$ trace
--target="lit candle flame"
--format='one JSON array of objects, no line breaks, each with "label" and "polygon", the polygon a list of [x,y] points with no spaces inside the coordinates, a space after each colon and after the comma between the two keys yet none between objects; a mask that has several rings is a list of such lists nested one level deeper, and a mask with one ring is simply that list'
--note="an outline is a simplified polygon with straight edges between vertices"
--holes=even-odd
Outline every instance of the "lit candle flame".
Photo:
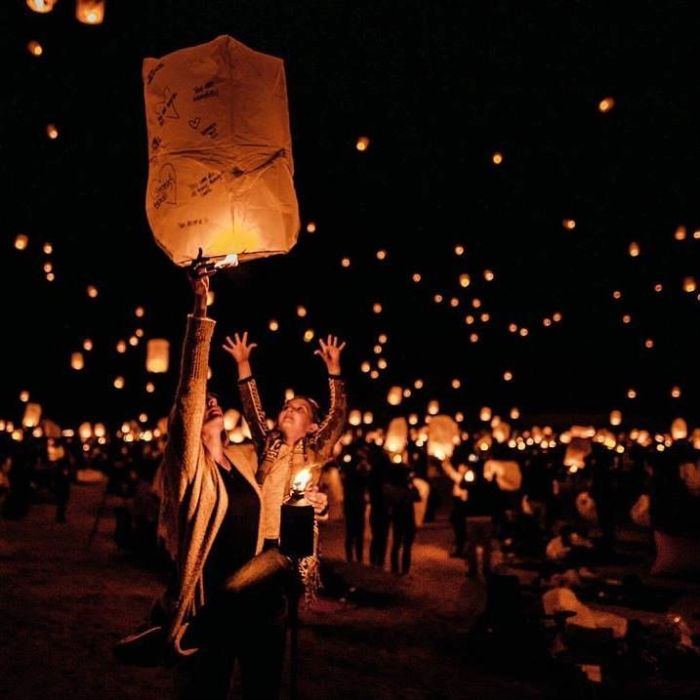
[{"label": "lit candle flame", "polygon": [[292,482],[292,490],[296,493],[300,494],[304,492],[308,486],[311,480],[311,470],[308,468],[304,468],[295,475]]}]

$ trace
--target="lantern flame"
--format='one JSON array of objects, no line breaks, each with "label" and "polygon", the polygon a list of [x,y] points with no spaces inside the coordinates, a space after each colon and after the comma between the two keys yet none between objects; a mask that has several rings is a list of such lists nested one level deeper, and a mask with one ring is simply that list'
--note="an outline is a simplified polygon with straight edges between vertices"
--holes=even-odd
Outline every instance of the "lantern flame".
[{"label": "lantern flame", "polygon": [[295,475],[292,482],[292,490],[295,494],[302,495],[311,481],[311,470],[308,468],[304,468]]}]

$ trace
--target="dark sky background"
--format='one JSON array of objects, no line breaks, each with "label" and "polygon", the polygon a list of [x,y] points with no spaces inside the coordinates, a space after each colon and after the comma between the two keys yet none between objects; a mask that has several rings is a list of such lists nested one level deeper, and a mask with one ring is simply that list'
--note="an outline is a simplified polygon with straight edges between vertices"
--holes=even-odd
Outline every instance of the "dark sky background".
[{"label": "dark sky background", "polygon": [[[285,61],[302,233],[291,255],[250,263],[214,279],[217,338],[211,360],[215,386],[234,403],[232,362],[218,347],[225,334],[246,327],[260,344],[253,361],[270,407],[279,406],[285,386],[324,397],[323,366],[302,337],[305,330],[336,333],[349,340],[345,359],[353,406],[374,410],[379,417],[424,410],[428,399],[438,398],[444,412],[463,410],[472,424],[483,404],[502,414],[517,405],[525,423],[550,415],[581,417],[620,409],[630,422],[665,425],[676,414],[698,419],[698,294],[682,291],[684,277],[700,276],[698,194],[700,190],[697,10],[692,2],[634,2],[623,13],[607,2],[389,1],[108,1],[104,25],[89,27],[74,20],[74,0],[61,0],[47,16],[31,12],[23,0],[2,2],[3,108],[0,114],[0,263],[4,321],[0,418],[21,418],[20,390],[27,390],[50,417],[69,428],[84,420],[118,423],[145,410],[154,420],[166,413],[175,386],[178,348],[191,295],[185,277],[155,245],[143,209],[148,166],[141,61],[226,34]],[[173,345],[168,375],[146,374],[145,339],[165,336]],[[383,331],[389,337],[383,355],[389,365],[375,381],[359,370]],[[412,386],[418,377],[426,383],[396,410],[385,404],[390,385]],[[82,373],[70,369],[70,355],[88,337],[95,343]],[[121,356],[114,346],[142,327],[145,340]],[[464,324],[475,296],[482,301],[474,327]],[[31,39],[42,43],[44,54],[34,58],[25,47]],[[609,95],[616,101],[613,110],[601,114],[597,103]],[[564,319],[546,329],[541,321],[558,310]],[[13,248],[19,232],[30,237],[26,251]],[[510,322],[530,330],[525,338],[507,332]],[[372,139],[366,153],[354,148],[361,134]],[[42,267],[50,259],[57,279],[47,282]],[[58,126],[59,139],[47,139],[46,124]],[[472,286],[460,288],[459,274],[470,273]],[[640,257],[627,254],[632,240],[640,244]],[[117,374],[126,378],[123,391],[112,387]],[[87,298],[89,283],[99,287],[98,299]],[[673,237],[679,226],[687,227],[686,241]],[[298,303],[308,308],[306,319],[295,316]],[[273,317],[281,324],[276,334],[266,327]],[[499,167],[490,160],[496,150],[505,158]],[[41,252],[45,241],[54,245],[50,257]],[[316,234],[305,233],[308,221],[317,223]],[[139,304],[147,311],[143,320],[133,314]],[[569,217],[577,223],[573,231],[561,225]],[[496,274],[489,284],[482,276],[487,268]],[[345,255],[353,260],[349,270],[339,264]],[[151,396],[144,389],[149,380],[158,388]]]}]

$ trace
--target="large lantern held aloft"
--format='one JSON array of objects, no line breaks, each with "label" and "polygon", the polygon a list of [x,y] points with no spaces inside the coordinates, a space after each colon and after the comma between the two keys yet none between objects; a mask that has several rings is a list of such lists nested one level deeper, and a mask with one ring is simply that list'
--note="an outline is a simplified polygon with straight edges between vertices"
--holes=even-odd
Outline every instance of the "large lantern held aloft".
[{"label": "large lantern held aloft", "polygon": [[92,25],[100,24],[104,21],[105,7],[105,0],[76,0],[76,18],[82,23]]},{"label": "large lantern held aloft", "polygon": [[390,422],[384,443],[384,449],[391,454],[400,454],[405,450],[408,437],[408,426],[407,421],[403,418],[395,418]]},{"label": "large lantern held aloft", "polygon": [[441,460],[443,460],[451,457],[454,451],[455,446],[459,444],[460,440],[460,433],[459,426],[451,417],[443,415],[438,415],[433,418],[427,427],[428,433],[428,441],[427,450],[429,455]]},{"label": "large lantern held aloft", "polygon": [[169,364],[169,341],[164,339],[152,339],[148,341],[147,348],[146,368],[148,372],[157,373],[163,373],[167,372]]},{"label": "large lantern held aloft", "polygon": [[201,253],[222,266],[250,259],[288,252],[296,242],[299,228],[298,206],[293,185],[293,164],[283,60],[254,51],[230,36],[220,36],[208,43],[179,50],[158,59],[148,58],[142,63],[149,146],[149,172],[146,207],[149,222],[157,242],[176,264],[185,266]]}]

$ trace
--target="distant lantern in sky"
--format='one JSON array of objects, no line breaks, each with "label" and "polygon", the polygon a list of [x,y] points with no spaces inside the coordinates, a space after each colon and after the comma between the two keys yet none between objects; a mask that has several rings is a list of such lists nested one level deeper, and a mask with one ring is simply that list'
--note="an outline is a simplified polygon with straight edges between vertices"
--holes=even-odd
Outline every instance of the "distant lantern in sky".
[{"label": "distant lantern in sky", "polygon": [[674,233],[674,239],[678,241],[684,241],[687,236],[687,230],[685,226],[679,225]]},{"label": "distant lantern in sky", "polygon": [[465,316],[465,323],[468,325],[473,325],[475,321],[475,317],[472,315],[469,315]]},{"label": "distant lantern in sky", "polygon": [[74,352],[71,356],[71,368],[78,371],[84,369],[84,358],[82,352]]},{"label": "distant lantern in sky", "polygon": [[645,340],[644,344],[645,348],[649,349],[653,349],[654,347],[654,343],[653,339],[649,338]]},{"label": "distant lantern in sky", "polygon": [[561,322],[561,321],[563,317],[561,312],[555,312],[552,317],[554,322],[558,323]]},{"label": "distant lantern in sky", "polygon": [[454,378],[451,383],[451,387],[456,390],[460,388],[461,388],[461,382],[458,378]]},{"label": "distant lantern in sky", "polygon": [[469,338],[470,342],[474,344],[478,342],[479,340],[479,335],[476,333],[472,333]]},{"label": "distant lantern in sky", "polygon": [[51,123],[46,126],[46,132],[48,137],[52,140],[58,139],[59,133],[57,127]]},{"label": "distant lantern in sky", "polygon": [[89,298],[96,298],[98,295],[98,290],[95,286],[91,285],[89,286],[88,286],[86,291]]},{"label": "distant lantern in sky", "polygon": [[625,314],[624,316],[623,314],[622,320],[623,324],[627,324],[631,323],[631,318],[632,318],[630,314]]},{"label": "distant lantern in sky", "polygon": [[483,323],[488,323],[490,320],[490,314],[485,312],[481,314],[480,319],[482,322]]},{"label": "distant lantern in sky", "polygon": [[495,274],[492,270],[488,269],[486,269],[483,274],[484,278],[487,282],[492,282],[495,278]]},{"label": "distant lantern in sky", "polygon": [[349,268],[351,265],[351,259],[348,257],[343,257],[341,261],[341,266],[344,268]]},{"label": "distant lantern in sky", "polygon": [[356,409],[350,410],[348,421],[350,425],[356,427],[361,425],[362,419],[362,415],[360,411]]},{"label": "distant lantern in sky", "polygon": [[141,328],[137,328],[134,333],[137,338],[143,338],[144,334],[144,330]]},{"label": "distant lantern in sky", "polygon": [[371,366],[369,362],[368,361],[364,361],[361,365],[361,372],[366,373],[370,372]]},{"label": "distant lantern in sky", "polygon": [[443,297],[441,294],[437,294],[435,295],[434,296],[434,302],[438,304],[443,302]]},{"label": "distant lantern in sky", "polygon": [[369,137],[365,136],[359,136],[356,142],[356,149],[361,152],[365,151],[369,148],[370,141]]},{"label": "distant lantern in sky", "polygon": [[387,255],[387,251],[382,249],[377,251],[376,256],[378,260],[382,261],[386,259]]},{"label": "distant lantern in sky", "polygon": [[105,7],[105,0],[76,0],[76,18],[82,23],[90,25],[95,25],[100,24],[104,21]]},{"label": "distant lantern in sky", "polygon": [[412,394],[412,393],[411,389],[407,389],[409,388],[405,389],[404,388],[403,394],[404,398],[410,398]]},{"label": "distant lantern in sky", "polygon": [[478,298],[474,298],[471,303],[471,304],[474,309],[478,309],[481,308],[482,304],[481,300]]},{"label": "distant lantern in sky", "polygon": [[693,239],[697,240],[700,239],[700,229],[693,231]]},{"label": "distant lantern in sky", "polygon": [[501,152],[494,152],[491,159],[493,163],[493,164],[498,165],[502,164],[503,160],[503,156]]},{"label": "distant lantern in sky", "polygon": [[621,299],[622,295],[621,291],[619,290],[615,290],[612,295],[615,300],[617,300]]},{"label": "distant lantern in sky", "polygon": [[153,373],[163,373],[167,372],[169,365],[169,340],[160,338],[155,338],[148,341],[147,346],[146,371]]},{"label": "distant lantern in sky", "polygon": [[43,52],[43,46],[37,41],[33,40],[27,43],[27,48],[29,53],[36,57],[42,56]]},{"label": "distant lantern in sky", "polygon": [[424,383],[422,379],[416,379],[414,383],[414,388],[418,390],[422,389],[424,385]]},{"label": "distant lantern in sky", "polygon": [[370,372],[370,378],[374,380],[376,380],[379,376],[379,371],[375,369]]},{"label": "distant lantern in sky", "polygon": [[383,349],[382,345],[378,344],[373,347],[373,352],[376,354],[381,354],[383,350]]},{"label": "distant lantern in sky", "polygon": [[134,313],[137,318],[143,318],[145,314],[145,311],[143,307],[140,306],[136,308]]},{"label": "distant lantern in sky", "polygon": [[573,219],[564,219],[562,223],[563,227],[568,230],[574,230],[576,226],[576,221]]},{"label": "distant lantern in sky", "polygon": [[43,246],[43,250],[44,254],[48,255],[52,254],[53,250],[53,248],[52,244],[47,242]]},{"label": "distant lantern in sky", "polygon": [[148,382],[145,388],[147,393],[154,393],[155,391],[155,386],[153,382]]},{"label": "distant lantern in sky", "polygon": [[92,340],[90,339],[85,339],[83,343],[83,349],[88,352],[92,350],[94,346]]},{"label": "distant lantern in sky", "polygon": [[279,328],[279,324],[277,320],[273,319],[269,321],[269,330],[273,332],[276,332]]},{"label": "distant lantern in sky", "polygon": [[50,12],[53,8],[57,1],[58,0],[27,0],[27,6],[32,10],[38,13],[46,13]]},{"label": "distant lantern in sky", "polygon": [[125,382],[123,377],[119,376],[114,379],[113,385],[115,388],[120,390],[124,388]]},{"label": "distant lantern in sky", "polygon": [[504,371],[503,377],[504,381],[509,382],[513,379],[513,375],[512,372],[508,371],[506,371],[505,373]]},{"label": "distant lantern in sky", "polygon": [[450,305],[453,309],[454,308],[458,307],[460,302],[458,298],[456,297],[452,297],[450,300]]},{"label": "distant lantern in sky", "polygon": [[315,333],[313,329],[307,329],[304,334],[303,338],[305,342],[310,342],[314,339]]},{"label": "distant lantern in sky", "polygon": [[363,423],[366,425],[370,425],[373,423],[374,419],[372,412],[368,411],[363,414]]},{"label": "distant lantern in sky", "polygon": [[381,370],[385,370],[388,366],[388,363],[386,359],[382,358],[380,358],[377,363],[377,367]]},{"label": "distant lantern in sky", "polygon": [[418,283],[421,281],[422,277],[420,273],[414,273],[412,276],[412,280],[414,283]]},{"label": "distant lantern in sky", "polygon": [[308,222],[308,223],[306,227],[306,231],[309,233],[315,233],[317,229],[316,223],[312,221]]},{"label": "distant lantern in sky", "polygon": [[680,398],[682,391],[681,393],[681,388],[678,386],[674,386],[671,390],[671,396],[674,398]]},{"label": "distant lantern in sky", "polygon": [[508,331],[511,333],[516,333],[518,332],[518,328],[517,324],[513,323],[510,323],[508,327]]},{"label": "distant lantern in sky", "polygon": [[375,303],[372,308],[374,313],[377,314],[381,314],[382,312],[382,305],[379,303]]},{"label": "distant lantern in sky", "polygon": [[471,282],[471,279],[469,275],[465,273],[465,274],[460,275],[459,280],[460,285],[464,288],[470,287],[469,286]]},{"label": "distant lantern in sky", "polygon": [[695,278],[690,276],[684,278],[683,283],[683,288],[684,292],[689,293],[694,293],[697,289],[697,284]]},{"label": "distant lantern in sky", "polygon": [[389,391],[387,397],[387,402],[393,406],[397,406],[401,404],[403,397],[403,392],[402,387],[398,386],[392,386]]},{"label": "distant lantern in sky", "polygon": [[637,396],[637,392],[634,388],[630,388],[627,392],[627,398],[631,400],[635,399]]},{"label": "distant lantern in sky", "polygon": [[511,420],[518,420],[520,417],[520,412],[518,408],[517,407],[513,407],[510,412],[510,416]]},{"label": "distant lantern in sky", "polygon": [[129,339],[129,345],[133,347],[135,347],[138,345],[139,341],[138,337],[136,335],[132,335]]},{"label": "distant lantern in sky", "polygon": [[523,337],[527,337],[529,334],[529,330],[526,328],[521,328],[519,332],[520,336]]},{"label": "distant lantern in sky", "polygon": [[663,291],[663,285],[659,283],[656,283],[654,287],[654,291],[657,293],[659,293]]},{"label": "distant lantern in sky", "polygon": [[388,340],[388,336],[385,334],[383,333],[378,336],[378,342],[381,344],[386,344]]},{"label": "distant lantern in sky", "polygon": [[427,412],[429,415],[434,416],[438,414],[440,409],[439,402],[436,400],[432,400],[428,403]]},{"label": "distant lantern in sky", "polygon": [[125,353],[127,348],[127,346],[126,341],[122,340],[119,340],[116,346],[116,351],[121,354]]},{"label": "distant lantern in sky", "polygon": [[610,97],[604,97],[598,104],[598,108],[601,113],[606,113],[612,110],[615,104],[614,98]]},{"label": "distant lantern in sky", "polygon": [[138,417],[139,422],[144,423],[146,423],[148,420],[148,415],[145,413],[140,413]]},{"label": "distant lantern in sky", "polygon": [[640,254],[640,247],[638,243],[636,242],[631,242],[628,248],[628,252],[631,257],[638,257]]},{"label": "distant lantern in sky", "polygon": [[622,415],[621,411],[617,410],[613,410],[610,415],[610,424],[613,426],[620,426],[622,422]]},{"label": "distant lantern in sky", "polygon": [[490,421],[492,417],[492,411],[490,407],[485,407],[480,408],[480,416],[479,416],[481,421],[486,422]]},{"label": "distant lantern in sky", "polygon": [[30,395],[28,391],[24,390],[20,392],[19,397],[20,401],[24,403],[28,402],[30,397]]},{"label": "distant lantern in sky", "polygon": [[465,250],[463,246],[461,245],[457,245],[454,250],[454,251],[457,256],[461,256],[464,254]]},{"label": "distant lantern in sky", "polygon": [[307,310],[304,306],[300,305],[297,308],[296,312],[298,317],[303,318],[307,316]]},{"label": "distant lantern in sky", "polygon": [[24,234],[19,234],[15,239],[14,245],[16,249],[21,251],[26,249],[28,245],[28,236]]},{"label": "distant lantern in sky", "polygon": [[49,282],[53,282],[55,279],[55,274],[52,272],[50,272],[46,274],[46,280]]}]

